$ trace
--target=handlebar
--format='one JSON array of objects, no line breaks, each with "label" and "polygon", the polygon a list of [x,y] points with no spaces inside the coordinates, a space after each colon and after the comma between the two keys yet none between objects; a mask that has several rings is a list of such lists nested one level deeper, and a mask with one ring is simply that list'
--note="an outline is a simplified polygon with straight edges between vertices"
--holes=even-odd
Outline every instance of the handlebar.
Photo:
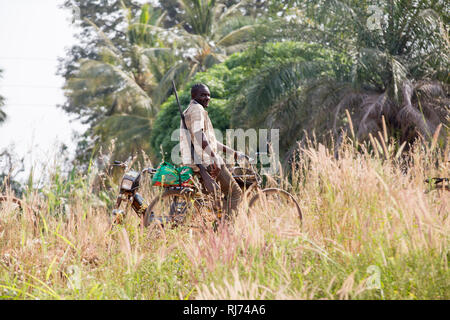
[{"label": "handlebar", "polygon": [[[126,170],[128,169],[129,161],[130,159],[126,160],[128,161],[123,162],[116,160],[110,165],[113,166],[117,166],[125,169]],[[151,167],[147,167],[142,170],[141,173],[146,173],[146,172],[150,174],[155,174],[157,170],[157,169]]]},{"label": "handlebar", "polygon": [[[250,163],[254,161],[255,161],[255,159],[248,156],[249,155],[244,155],[245,160],[249,162]],[[255,155],[258,159],[258,156],[263,155],[267,155],[270,153],[266,152],[255,152]]]},{"label": "handlebar", "polygon": [[123,168],[127,168],[128,166],[129,165],[125,162],[121,162],[116,160],[113,164],[110,165],[113,166],[117,166]]},{"label": "handlebar", "polygon": [[150,174],[155,174],[157,170],[157,169],[149,167],[147,168],[145,168],[140,172],[144,173],[146,172]]}]

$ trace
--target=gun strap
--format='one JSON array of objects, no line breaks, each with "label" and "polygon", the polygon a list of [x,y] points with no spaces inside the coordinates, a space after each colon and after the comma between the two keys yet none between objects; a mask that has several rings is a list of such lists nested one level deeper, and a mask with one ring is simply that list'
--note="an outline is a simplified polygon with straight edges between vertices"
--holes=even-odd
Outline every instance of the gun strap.
[{"label": "gun strap", "polygon": [[[185,117],[181,109],[181,106],[179,102],[177,94],[176,95],[176,96],[179,107],[181,118],[184,130],[185,130],[184,134],[188,135],[185,137],[190,140],[191,144],[191,159],[193,164],[195,164],[195,150],[194,145],[192,140],[195,139],[195,137],[192,138],[194,139],[191,139],[185,120]],[[176,91],[175,92],[176,94]]]}]

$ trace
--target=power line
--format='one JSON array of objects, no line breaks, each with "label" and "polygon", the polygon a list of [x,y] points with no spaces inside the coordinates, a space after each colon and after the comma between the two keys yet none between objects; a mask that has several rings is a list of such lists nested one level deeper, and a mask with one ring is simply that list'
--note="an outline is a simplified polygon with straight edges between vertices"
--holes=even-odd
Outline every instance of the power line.
[{"label": "power line", "polygon": [[40,61],[57,62],[57,58],[36,57],[0,57],[0,60],[17,60],[34,61]]},{"label": "power line", "polygon": [[7,103],[3,106],[5,107],[9,107],[13,106],[20,107],[57,107],[57,105],[61,105],[60,103],[56,103],[51,105],[52,104],[32,104],[34,103],[26,104],[9,104]]},{"label": "power line", "polygon": [[19,84],[1,84],[0,82],[0,88],[3,87],[15,87],[32,88],[49,88],[58,89],[62,89],[62,86],[58,86],[42,85],[37,85]]}]

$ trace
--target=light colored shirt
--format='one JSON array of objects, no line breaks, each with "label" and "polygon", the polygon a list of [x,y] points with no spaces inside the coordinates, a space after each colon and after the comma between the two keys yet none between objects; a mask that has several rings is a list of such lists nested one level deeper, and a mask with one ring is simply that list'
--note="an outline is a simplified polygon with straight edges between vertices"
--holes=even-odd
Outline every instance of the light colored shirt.
[{"label": "light colored shirt", "polygon": [[[183,125],[181,120],[180,123],[180,148],[183,165],[202,164],[206,166],[213,163],[209,155],[210,153],[203,150],[200,144],[195,138],[194,134],[203,131],[205,135],[209,145],[214,153],[217,154],[217,142],[213,127],[207,111],[205,110],[203,106],[194,100],[191,100],[188,108],[184,112],[185,119],[187,130],[183,130]],[[195,152],[197,156],[196,161],[193,161],[191,153],[191,140],[193,143]]]}]

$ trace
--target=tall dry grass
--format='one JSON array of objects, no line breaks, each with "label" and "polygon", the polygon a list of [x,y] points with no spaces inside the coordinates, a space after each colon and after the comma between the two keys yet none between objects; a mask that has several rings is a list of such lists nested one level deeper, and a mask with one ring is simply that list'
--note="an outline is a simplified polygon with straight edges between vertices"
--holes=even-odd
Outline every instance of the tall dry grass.
[{"label": "tall dry grass", "polygon": [[[300,152],[291,178],[284,177],[284,186],[295,195],[303,211],[302,225],[293,207],[287,206],[249,214],[242,208],[233,223],[220,226],[216,232],[211,226],[200,230],[184,226],[171,229],[153,225],[143,231],[139,226],[139,219],[130,211],[123,225],[111,231],[109,227],[109,214],[115,189],[108,190],[106,185],[97,188],[91,176],[98,176],[98,171],[76,180],[87,183],[70,187],[65,203],[57,203],[36,193],[28,193],[23,200],[40,208],[37,222],[33,223],[30,215],[19,211],[8,203],[0,208],[0,297],[8,299],[450,299],[450,276],[448,267],[450,223],[449,218],[448,191],[429,191],[429,186],[423,182],[427,178],[436,176],[449,177],[449,150],[418,142],[405,153],[398,153],[399,146],[381,135],[372,139],[373,146],[349,140],[341,146],[338,159],[323,145],[312,142]],[[157,191],[146,186],[143,191],[146,199],[150,199]]]}]

